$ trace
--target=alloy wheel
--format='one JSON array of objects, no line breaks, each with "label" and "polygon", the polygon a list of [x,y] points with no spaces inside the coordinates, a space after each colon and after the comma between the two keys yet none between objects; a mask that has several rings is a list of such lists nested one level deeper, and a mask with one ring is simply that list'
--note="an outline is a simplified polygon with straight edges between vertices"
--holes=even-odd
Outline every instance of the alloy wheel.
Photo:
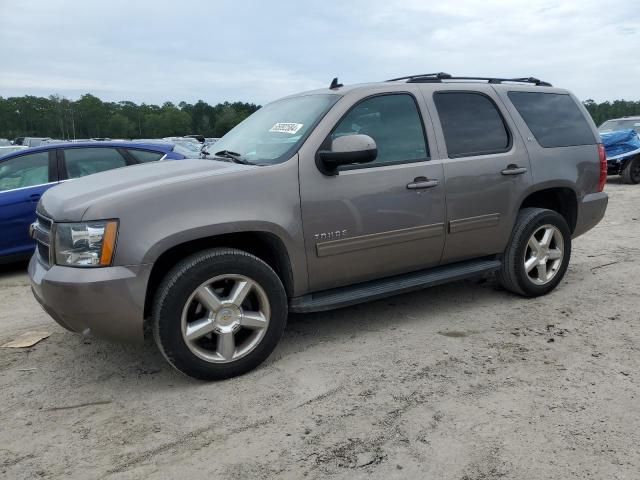
[{"label": "alloy wheel", "polygon": [[255,281],[243,275],[230,274],[215,277],[201,284],[189,297],[184,306],[181,321],[181,330],[186,346],[199,358],[212,363],[229,363],[243,357],[255,349],[266,334],[270,318],[270,306],[268,298],[262,287]]},{"label": "alloy wheel", "polygon": [[564,256],[564,242],[562,234],[558,228],[552,225],[548,224],[537,229],[531,236],[526,247],[524,257],[524,265],[525,271],[529,279],[536,285],[544,285],[550,282],[556,275],[560,269]]}]

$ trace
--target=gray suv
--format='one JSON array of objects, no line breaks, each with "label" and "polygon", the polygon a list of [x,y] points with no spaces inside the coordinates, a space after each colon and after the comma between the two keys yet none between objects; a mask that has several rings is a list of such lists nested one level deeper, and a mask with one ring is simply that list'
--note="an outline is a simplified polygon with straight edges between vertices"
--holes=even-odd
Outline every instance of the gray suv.
[{"label": "gray suv", "polygon": [[73,332],[91,331],[117,340],[140,341],[150,334],[171,366],[200,379],[220,379],[245,373],[264,361],[280,340],[289,312],[312,312],[338,308],[460,279],[493,273],[505,289],[528,298],[543,295],[557,287],[568,268],[572,240],[601,221],[609,199],[603,190],[606,179],[606,161],[597,130],[585,109],[571,93],[535,79],[460,78],[444,74],[427,74],[347,87],[334,80],[329,88],[290,96],[264,106],[217,142],[211,159],[147,164],[102,173],[54,187],[41,197],[32,234],[39,246],[28,267],[35,297],[57,322]]}]

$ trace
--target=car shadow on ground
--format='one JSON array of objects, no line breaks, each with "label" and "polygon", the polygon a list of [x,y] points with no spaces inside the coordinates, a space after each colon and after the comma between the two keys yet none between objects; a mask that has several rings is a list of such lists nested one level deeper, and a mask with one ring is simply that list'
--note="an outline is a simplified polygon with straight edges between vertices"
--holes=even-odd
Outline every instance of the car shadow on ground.
[{"label": "car shadow on ground", "polygon": [[29,261],[28,259],[23,259],[25,260],[13,261],[9,263],[0,264],[0,279],[5,276],[13,275],[22,273],[26,273]]},{"label": "car shadow on ground", "polygon": [[[426,322],[459,310],[461,322],[471,313],[477,302],[492,302],[491,297],[500,297],[508,294],[497,290],[494,283],[476,279],[452,283],[333,311],[309,314],[291,314],[283,337],[275,351],[264,364],[241,378],[250,383],[268,375],[283,375],[296,363],[289,360],[308,350],[331,343],[358,342],[363,336],[396,328],[410,333],[414,322]],[[56,382],[66,383],[71,388],[87,387],[93,382],[121,383],[134,384],[143,390],[150,389],[197,386],[203,382],[188,378],[170,367],[153,343],[153,339],[147,339],[144,346],[113,343],[91,335],[84,336],[56,328],[54,334],[48,339],[20,354],[16,352],[9,363],[19,368],[29,368],[31,364],[40,365],[38,377],[45,383]],[[6,356],[0,363],[8,366]]]}]

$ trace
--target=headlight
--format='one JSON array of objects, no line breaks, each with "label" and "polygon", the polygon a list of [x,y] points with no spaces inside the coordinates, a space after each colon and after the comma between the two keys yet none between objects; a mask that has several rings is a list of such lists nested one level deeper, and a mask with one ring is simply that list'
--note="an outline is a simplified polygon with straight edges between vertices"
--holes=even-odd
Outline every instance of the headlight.
[{"label": "headlight", "polygon": [[54,244],[55,261],[56,265],[83,267],[99,267],[111,265],[114,251],[118,227],[118,222],[111,220],[80,223],[55,223]]}]

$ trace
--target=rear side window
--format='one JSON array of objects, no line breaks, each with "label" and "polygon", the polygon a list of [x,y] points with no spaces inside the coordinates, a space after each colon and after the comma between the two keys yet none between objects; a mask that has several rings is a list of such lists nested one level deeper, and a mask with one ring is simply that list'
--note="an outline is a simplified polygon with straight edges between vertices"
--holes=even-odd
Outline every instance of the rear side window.
[{"label": "rear side window", "polygon": [[126,161],[115,148],[73,148],[64,150],[65,164],[69,179],[73,179],[100,172],[126,166]]},{"label": "rear side window", "polygon": [[497,153],[507,151],[510,147],[510,136],[501,114],[492,100],[483,94],[470,92],[438,92],[434,94],[434,99],[442,127],[449,158]]},{"label": "rear side window", "polygon": [[163,157],[165,154],[160,152],[156,152],[144,150],[130,149],[128,151],[138,162],[143,163],[156,161]]},{"label": "rear side window", "polygon": [[509,92],[508,95],[511,101],[541,146],[547,148],[594,144],[596,140],[583,114],[571,96],[566,94],[527,92]]}]

